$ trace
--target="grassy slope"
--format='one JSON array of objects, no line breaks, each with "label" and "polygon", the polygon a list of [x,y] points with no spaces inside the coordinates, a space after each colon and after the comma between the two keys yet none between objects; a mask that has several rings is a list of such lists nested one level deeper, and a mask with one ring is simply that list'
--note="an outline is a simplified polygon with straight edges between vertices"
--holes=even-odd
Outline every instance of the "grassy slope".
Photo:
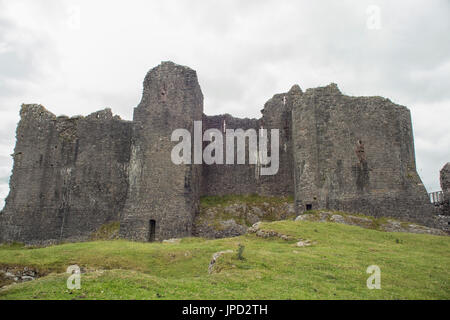
[{"label": "grassy slope", "polygon": [[[17,284],[0,289],[0,299],[218,299],[450,299],[450,237],[397,233],[390,233],[331,223],[281,221],[263,224],[264,229],[271,230],[316,242],[313,246],[300,248],[295,246],[295,242],[287,242],[277,238],[269,239],[258,238],[253,234],[235,238],[211,240],[188,238],[177,244],[157,243],[138,243],[119,240],[68,244],[36,249],[0,246],[0,264],[7,265],[33,266],[50,274],[45,277],[29,282]],[[82,275],[80,290],[71,291],[66,289],[67,274],[61,274],[72,263],[94,270]],[[244,260],[238,260],[236,254],[223,255],[218,261],[213,274],[208,274],[208,265],[214,252],[229,249],[236,251],[239,243],[245,244]],[[366,286],[366,268],[373,263],[381,267],[381,290],[368,290]]]}]

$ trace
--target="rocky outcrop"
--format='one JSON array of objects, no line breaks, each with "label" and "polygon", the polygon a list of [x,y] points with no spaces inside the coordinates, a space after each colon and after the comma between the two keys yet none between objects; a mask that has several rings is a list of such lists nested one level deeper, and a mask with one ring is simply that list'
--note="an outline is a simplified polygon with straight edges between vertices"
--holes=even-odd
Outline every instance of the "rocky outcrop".
[{"label": "rocky outcrop", "polygon": [[254,234],[258,237],[265,238],[265,239],[274,238],[278,238],[285,241],[297,241],[295,245],[298,247],[305,247],[310,246],[314,243],[310,240],[306,239],[299,239],[294,237],[290,235],[283,234],[272,230],[267,230],[263,228],[262,227],[261,222],[258,222],[248,229],[248,233],[253,234]]},{"label": "rocky outcrop", "polygon": [[0,267],[0,288],[9,284],[22,282],[31,281],[44,275],[40,271],[34,268],[30,267],[19,267]]},{"label": "rocky outcrop", "polygon": [[233,253],[233,250],[224,250],[226,251],[222,251],[214,253],[208,267],[208,273],[211,274],[214,272],[214,267],[218,259],[223,255],[229,253]]},{"label": "rocky outcrop", "polygon": [[288,201],[271,202],[268,200],[267,202],[263,201],[257,203],[253,202],[239,202],[221,205],[206,207],[201,207],[200,213],[196,218],[194,222],[194,235],[206,238],[221,238],[238,236],[246,233],[249,226],[254,224],[259,221],[274,221],[295,218],[294,204]]},{"label": "rocky outcrop", "polygon": [[413,223],[386,218],[377,219],[372,217],[368,217],[340,212],[326,211],[316,211],[318,212],[306,213],[298,216],[294,221],[297,221],[331,222],[357,226],[370,229],[389,232],[401,232],[425,234],[438,235],[448,235],[448,233],[439,229],[427,227]]}]

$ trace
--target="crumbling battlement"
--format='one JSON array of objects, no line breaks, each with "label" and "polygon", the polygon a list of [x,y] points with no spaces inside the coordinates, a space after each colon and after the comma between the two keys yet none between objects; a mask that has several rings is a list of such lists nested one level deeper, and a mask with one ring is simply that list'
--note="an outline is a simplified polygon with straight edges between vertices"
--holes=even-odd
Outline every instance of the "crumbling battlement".
[{"label": "crumbling battlement", "polygon": [[[105,223],[120,220],[120,237],[143,241],[160,240],[191,235],[194,218],[198,211],[200,195],[252,194],[281,196],[295,195],[297,212],[325,208],[358,212],[376,216],[388,216],[432,225],[432,210],[424,187],[416,171],[412,128],[409,110],[381,97],[350,97],[342,94],[336,84],[302,91],[296,84],[287,92],[274,95],[265,105],[260,119],[239,119],[229,115],[209,116],[203,114],[203,97],[195,70],[169,62],[164,62],[147,73],[144,81],[142,101],[134,110],[133,121],[124,121],[107,109],[82,117],[57,117],[39,105],[23,105],[18,128],[10,190],[4,210],[0,215],[0,241],[17,241],[29,243],[46,243],[64,240],[83,240]],[[274,176],[259,176],[260,164],[248,164],[248,159],[243,165],[176,165],[171,162],[171,150],[177,143],[170,140],[173,129],[186,128],[194,139],[193,121],[203,121],[203,131],[210,129],[279,129],[279,172]]]}]

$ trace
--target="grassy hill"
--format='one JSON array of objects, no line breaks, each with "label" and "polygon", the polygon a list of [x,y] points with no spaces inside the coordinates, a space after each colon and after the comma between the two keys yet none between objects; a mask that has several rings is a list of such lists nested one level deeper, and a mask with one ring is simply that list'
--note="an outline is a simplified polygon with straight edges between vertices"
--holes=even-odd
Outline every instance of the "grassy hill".
[{"label": "grassy hill", "polygon": [[[183,239],[177,243],[140,243],[118,240],[64,244],[43,248],[28,248],[18,245],[0,246],[0,268],[12,267],[21,268],[27,266],[38,270],[42,276],[36,280],[4,286],[0,291],[0,299],[450,299],[450,238],[446,236],[384,232],[336,223],[305,221],[280,221],[261,224],[260,229],[290,236],[289,240],[283,240],[276,236],[264,238],[253,233],[238,237],[213,240],[194,238]],[[81,290],[67,290],[66,285],[68,274],[64,273],[67,267],[76,263],[86,271],[81,276]],[[381,290],[369,290],[366,286],[366,267],[377,264],[381,269]],[[222,250],[234,250],[218,258],[212,273],[208,273],[208,266],[214,253]],[[311,240],[312,246],[298,247],[296,243],[300,239]],[[245,246],[242,260],[238,258],[238,244]]]}]

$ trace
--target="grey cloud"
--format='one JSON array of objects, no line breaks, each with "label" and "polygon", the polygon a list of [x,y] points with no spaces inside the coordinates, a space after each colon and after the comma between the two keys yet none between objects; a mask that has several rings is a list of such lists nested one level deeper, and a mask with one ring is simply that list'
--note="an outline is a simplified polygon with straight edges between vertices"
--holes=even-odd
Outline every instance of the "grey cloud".
[{"label": "grey cloud", "polygon": [[4,125],[2,126],[4,127],[0,127],[0,145],[9,145],[14,137],[15,135],[16,123],[11,121],[10,121]]}]

